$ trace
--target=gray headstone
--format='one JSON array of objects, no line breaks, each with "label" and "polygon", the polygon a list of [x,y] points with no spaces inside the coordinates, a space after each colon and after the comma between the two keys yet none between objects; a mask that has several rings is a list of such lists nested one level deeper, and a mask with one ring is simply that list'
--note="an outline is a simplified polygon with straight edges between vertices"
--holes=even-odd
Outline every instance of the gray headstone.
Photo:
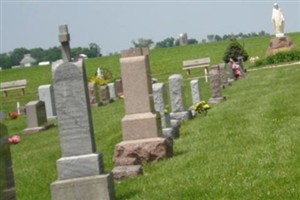
[{"label": "gray headstone", "polygon": [[62,156],[65,157],[93,153],[95,152],[94,132],[92,123],[91,114],[87,89],[87,83],[85,69],[81,61],[74,63],[57,61],[53,63],[52,67],[53,75],[53,83],[56,107],[60,133]]},{"label": "gray headstone", "polygon": [[176,127],[171,127],[170,117],[169,113],[165,113],[165,109],[167,97],[167,93],[165,84],[161,83],[156,83],[152,85],[153,91],[154,105],[155,111],[160,113],[161,118],[162,130],[163,136],[167,137],[178,138],[179,136],[179,129]]},{"label": "gray headstone", "polygon": [[100,102],[105,105],[106,103],[107,105],[110,101],[110,96],[109,89],[107,85],[104,85],[100,86]]},{"label": "gray headstone", "polygon": [[186,110],[185,100],[183,84],[183,79],[182,75],[176,74],[175,75],[171,75],[169,78],[169,90],[170,94],[171,106],[172,112],[170,113],[171,119],[176,119],[180,121],[186,120],[191,118],[191,113]]},{"label": "gray headstone", "polygon": [[208,102],[209,103],[214,104],[219,103],[225,99],[226,98],[222,96],[222,92],[221,89],[222,89],[221,85],[221,81],[219,71],[219,66],[217,65],[213,66],[212,65],[210,72],[209,70],[210,80],[211,97]]},{"label": "gray headstone", "polygon": [[10,147],[8,143],[8,138],[7,129],[5,125],[1,123],[0,124],[0,174],[0,199],[3,200],[14,200],[16,199],[15,186],[13,172],[12,162],[10,150]]},{"label": "gray headstone", "polygon": [[39,86],[38,90],[39,94],[39,100],[44,102],[45,103],[47,119],[51,119],[56,118],[56,114],[55,103],[53,87],[53,86],[49,84],[47,85],[43,85]]},{"label": "gray headstone", "polygon": [[200,102],[202,98],[201,99],[201,94],[200,83],[199,79],[194,79],[196,80],[192,80],[190,81],[191,91],[192,95],[193,105],[195,105],[199,102]]},{"label": "gray headstone", "polygon": [[117,94],[118,98],[119,97],[123,95],[123,87],[122,80],[121,79],[117,79],[115,82],[115,90]]},{"label": "gray headstone", "polygon": [[221,82],[221,86],[224,88],[230,85],[228,80],[228,76],[226,70],[225,64],[224,63],[220,63],[222,64],[219,64],[219,70]]},{"label": "gray headstone", "polygon": [[88,89],[90,104],[93,106],[99,106],[100,101],[98,89],[97,84],[93,82],[89,82],[88,85]]},{"label": "gray headstone", "polygon": [[[114,199],[114,188],[113,177],[111,173],[103,174],[104,170],[102,155],[101,153],[96,153],[96,149],[89,97],[88,92],[88,86],[86,78],[86,74],[83,60],[73,63],[69,62],[68,58],[63,61],[59,61],[52,64],[52,71],[55,102],[59,126],[60,140],[62,156],[57,162],[58,180],[51,184],[51,195],[53,200],[80,199],[99,200],[97,199],[110,200]],[[68,34],[63,34],[60,26],[60,39],[63,50],[66,40],[68,44]],[[61,55],[65,56],[64,51]],[[62,36],[67,35],[66,38]],[[71,52],[66,51],[67,54]]]},{"label": "gray headstone", "polygon": [[47,119],[45,103],[42,101],[30,101],[30,102],[26,104],[27,125],[28,128],[40,127],[47,123]]},{"label": "gray headstone", "polygon": [[5,115],[4,111],[0,111],[0,121],[4,121],[5,119]]},{"label": "gray headstone", "polygon": [[113,83],[109,83],[108,85],[110,97],[111,100],[116,100],[117,98],[117,94],[115,88],[115,84]]}]

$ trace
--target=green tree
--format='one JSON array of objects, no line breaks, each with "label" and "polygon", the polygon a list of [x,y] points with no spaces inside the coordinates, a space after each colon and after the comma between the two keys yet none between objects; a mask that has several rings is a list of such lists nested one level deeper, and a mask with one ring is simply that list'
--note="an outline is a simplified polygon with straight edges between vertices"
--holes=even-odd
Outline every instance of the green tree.
[{"label": "green tree", "polygon": [[188,39],[188,44],[198,44],[198,41],[196,39],[192,38],[190,39]]},{"label": "green tree", "polygon": [[133,40],[132,43],[136,49],[137,48],[150,47],[150,45],[154,43],[151,39],[139,38],[137,42]]},{"label": "green tree", "polygon": [[4,53],[2,54],[0,54],[0,67],[3,69],[8,69],[12,66],[12,62],[11,59],[8,54]]},{"label": "green tree", "polygon": [[161,48],[173,47],[175,43],[175,39],[172,37],[168,37],[170,38],[167,38],[162,41],[156,43],[156,47]]},{"label": "green tree", "polygon": [[14,65],[19,65],[21,60],[23,59],[24,55],[29,53],[29,49],[28,51],[26,48],[17,48],[13,50],[13,51],[9,53],[11,60],[11,64]]},{"label": "green tree", "polygon": [[228,63],[230,58],[231,58],[235,61],[237,61],[239,56],[241,56],[243,57],[243,61],[246,61],[248,58],[248,54],[242,45],[238,42],[236,38],[231,38],[230,41],[229,45],[226,50],[224,54],[224,55],[223,59],[225,63]]}]

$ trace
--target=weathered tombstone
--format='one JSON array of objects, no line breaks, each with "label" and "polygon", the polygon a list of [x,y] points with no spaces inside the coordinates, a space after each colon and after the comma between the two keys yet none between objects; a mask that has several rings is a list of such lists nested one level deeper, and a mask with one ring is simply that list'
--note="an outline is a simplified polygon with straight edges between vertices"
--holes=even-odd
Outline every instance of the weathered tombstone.
[{"label": "weathered tombstone", "polygon": [[221,63],[220,65],[219,63],[219,70],[221,82],[221,87],[224,88],[229,86],[230,84],[228,80],[228,76],[226,72],[226,70],[225,63]]},{"label": "weathered tombstone", "polygon": [[55,101],[54,96],[53,86],[49,84],[47,85],[43,85],[39,86],[38,91],[39,96],[39,100],[44,102],[45,103],[47,119],[49,120],[52,119],[56,119]]},{"label": "weathered tombstone", "polygon": [[5,120],[5,115],[4,111],[0,111],[0,122]]},{"label": "weathered tombstone", "polygon": [[[114,199],[114,185],[111,173],[104,173],[104,168],[102,158],[102,154],[96,152],[96,147],[94,138],[94,134],[87,84],[85,68],[82,60],[72,63],[65,59],[64,62],[59,61],[52,64],[53,83],[56,107],[59,126],[60,140],[62,153],[62,157],[57,162],[58,180],[51,184],[51,194],[53,200],[80,199],[99,200],[97,199],[109,200]],[[60,27],[60,34],[68,34],[61,31],[67,29],[65,24]],[[63,51],[68,51],[69,47],[67,47]],[[62,45],[63,49],[66,46]],[[64,54],[69,54],[69,51]]]},{"label": "weathered tombstone", "polygon": [[201,94],[200,83],[199,79],[193,79],[195,80],[191,80],[190,82],[192,97],[193,105],[195,105],[202,100]]},{"label": "weathered tombstone", "polygon": [[165,102],[167,98],[167,96],[165,84],[161,83],[156,83],[152,85],[154,101],[154,105],[155,111],[160,113],[163,135],[166,137],[178,138],[179,136],[179,126],[175,127],[171,127],[170,117],[168,113],[165,113]]},{"label": "weathered tombstone", "polygon": [[191,118],[191,113],[188,111],[186,109],[185,101],[183,83],[183,79],[182,75],[176,74],[169,76],[169,90],[170,94],[171,106],[172,112],[170,113],[171,119],[176,119],[180,121],[180,122]]},{"label": "weathered tombstone", "polygon": [[110,96],[110,100],[116,100],[117,98],[117,94],[115,88],[115,84],[113,83],[108,83],[109,92]]},{"label": "weathered tombstone", "polygon": [[243,57],[242,56],[238,56],[238,63],[240,67],[241,73],[242,74],[241,77],[245,77],[245,71],[244,66],[243,62],[244,64]]},{"label": "weathered tombstone", "polygon": [[149,55],[143,55],[141,51],[132,51],[135,52],[140,52],[140,54],[134,54],[134,57],[130,55],[131,49],[126,53],[123,51],[122,55],[129,56],[120,58],[124,94],[125,98],[125,115],[122,120],[123,141],[117,144],[115,149],[114,160],[115,167],[113,171],[115,176],[118,176],[117,173],[122,173],[126,175],[127,167],[129,171],[135,165],[141,165],[146,162],[150,162],[159,160],[163,158],[172,156],[173,151],[172,144],[169,139],[163,138],[162,139],[160,115],[155,112],[152,91],[149,59]]},{"label": "weathered tombstone", "polygon": [[110,96],[109,89],[107,85],[103,85],[101,86],[100,87],[100,92],[99,90],[100,96],[100,100],[101,104],[105,105],[106,104],[110,103],[111,102],[110,100]]},{"label": "weathered tombstone", "polygon": [[117,79],[115,82],[115,90],[117,94],[118,98],[119,97],[123,95],[123,87],[122,80],[121,79]]},{"label": "weathered tombstone", "polygon": [[15,200],[16,198],[15,186],[13,172],[12,162],[10,148],[8,141],[8,135],[6,126],[4,124],[0,123],[0,172],[0,199],[3,200]]},{"label": "weathered tombstone", "polygon": [[222,96],[221,87],[221,83],[219,71],[219,66],[217,65],[213,65],[215,66],[212,66],[209,72],[210,77],[210,81],[211,95],[212,95],[208,102],[208,103],[212,104],[216,104],[221,102],[225,100],[225,98],[226,97]]},{"label": "weathered tombstone", "polygon": [[188,43],[188,38],[187,33],[183,33],[179,34],[179,42],[180,46],[187,45]]},{"label": "weathered tombstone", "polygon": [[26,104],[26,108],[27,124],[27,128],[22,131],[23,134],[33,133],[38,132],[49,128],[54,125],[52,124],[47,122],[47,118],[45,104],[43,101],[30,101],[30,102]]},{"label": "weathered tombstone", "polygon": [[90,105],[94,106],[98,106],[100,105],[100,101],[99,97],[98,88],[97,84],[94,82],[89,82],[88,85],[88,91],[90,103]]}]

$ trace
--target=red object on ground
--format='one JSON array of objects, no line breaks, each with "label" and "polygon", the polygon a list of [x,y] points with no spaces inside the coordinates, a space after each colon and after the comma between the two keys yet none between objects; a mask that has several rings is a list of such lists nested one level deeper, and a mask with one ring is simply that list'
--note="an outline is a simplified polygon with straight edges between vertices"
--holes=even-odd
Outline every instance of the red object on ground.
[{"label": "red object on ground", "polygon": [[20,136],[16,135],[14,135],[9,138],[8,139],[8,143],[11,144],[19,144],[17,143],[21,142],[21,140]]}]

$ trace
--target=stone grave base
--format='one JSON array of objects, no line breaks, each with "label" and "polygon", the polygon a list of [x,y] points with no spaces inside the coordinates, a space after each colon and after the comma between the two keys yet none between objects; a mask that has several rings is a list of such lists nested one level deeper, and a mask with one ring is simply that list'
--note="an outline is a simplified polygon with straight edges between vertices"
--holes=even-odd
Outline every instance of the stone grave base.
[{"label": "stone grave base", "polygon": [[16,200],[16,194],[15,187],[12,188],[6,189],[5,189],[2,191],[0,191],[2,194],[3,200]]},{"label": "stone grave base", "polygon": [[154,162],[173,155],[173,143],[171,138],[163,138],[158,137],[154,138],[144,139],[137,140],[123,141],[117,144],[115,148],[114,157],[114,165],[117,166],[140,165],[150,162]]},{"label": "stone grave base", "polygon": [[160,116],[156,114],[149,112],[145,113],[142,113],[126,115],[123,117],[122,121],[123,139],[126,140],[133,140],[140,139],[140,138],[142,134],[144,138],[153,138],[161,136],[161,127]]},{"label": "stone grave base", "polygon": [[291,38],[287,36],[282,36],[284,37],[273,37],[270,41],[268,49],[266,53],[268,56],[273,55],[279,52],[288,51],[296,47],[295,46],[295,45]]},{"label": "stone grave base", "polygon": [[51,192],[52,200],[69,200],[73,199],[92,200],[111,200],[115,199],[114,190],[113,174],[109,173],[108,174],[104,174],[93,176],[84,177],[65,180],[59,180],[51,184]]},{"label": "stone grave base", "polygon": [[163,128],[163,136],[166,137],[170,137],[174,139],[179,138],[179,128],[177,127],[172,127],[170,128]]},{"label": "stone grave base", "polygon": [[192,113],[189,111],[185,111],[181,112],[171,112],[170,114],[170,118],[173,119],[179,120],[180,122],[183,121],[188,120],[192,118]]},{"label": "stone grave base", "polygon": [[213,97],[208,100],[208,104],[217,104],[222,102],[227,99],[225,98],[227,97]]},{"label": "stone grave base", "polygon": [[39,132],[50,128],[54,126],[54,124],[52,123],[48,123],[46,124],[45,124],[39,127],[35,127],[27,128],[22,131],[23,134],[27,134]]},{"label": "stone grave base", "polygon": [[114,179],[121,179],[125,178],[130,177],[141,175],[143,174],[143,169],[141,165],[129,165],[127,166],[117,166],[112,170]]},{"label": "stone grave base", "polygon": [[92,153],[93,154],[89,154],[81,155],[77,156],[63,157],[58,160],[57,161],[57,165],[58,179],[61,180],[69,179],[79,177],[84,177],[98,175],[98,174],[102,174],[104,171],[103,163],[102,154]]}]

